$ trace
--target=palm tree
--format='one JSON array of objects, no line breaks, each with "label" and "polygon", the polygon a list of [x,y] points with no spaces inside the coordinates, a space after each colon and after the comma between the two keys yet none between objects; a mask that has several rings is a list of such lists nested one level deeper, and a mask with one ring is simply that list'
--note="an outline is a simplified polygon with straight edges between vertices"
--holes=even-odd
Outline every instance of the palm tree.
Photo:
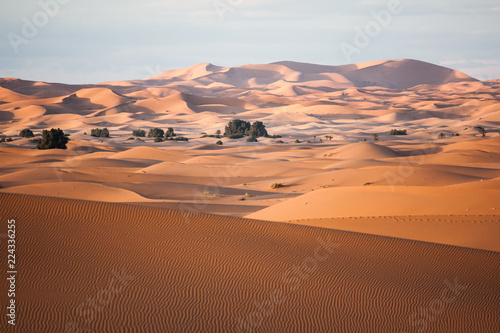
[{"label": "palm tree", "polygon": [[438,136],[439,139],[444,139],[445,138],[445,134],[444,133],[440,133]]}]

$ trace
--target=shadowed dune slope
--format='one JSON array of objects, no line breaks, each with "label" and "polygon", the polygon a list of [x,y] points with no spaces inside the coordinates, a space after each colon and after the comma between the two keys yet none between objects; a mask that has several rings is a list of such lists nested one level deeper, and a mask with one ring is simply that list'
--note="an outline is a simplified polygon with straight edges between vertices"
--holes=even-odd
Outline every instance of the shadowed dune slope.
[{"label": "shadowed dune slope", "polygon": [[[0,193],[0,214],[4,224],[10,217],[17,220],[17,253],[20,259],[16,296],[19,305],[16,332],[132,331],[193,332],[323,332],[415,332],[424,328],[431,332],[497,332],[500,325],[498,310],[499,253],[303,226],[188,213],[127,205]],[[2,319],[0,330],[6,332],[11,330]],[[6,237],[1,237],[1,246],[6,249]],[[1,297],[2,307],[6,307],[7,297]]]}]

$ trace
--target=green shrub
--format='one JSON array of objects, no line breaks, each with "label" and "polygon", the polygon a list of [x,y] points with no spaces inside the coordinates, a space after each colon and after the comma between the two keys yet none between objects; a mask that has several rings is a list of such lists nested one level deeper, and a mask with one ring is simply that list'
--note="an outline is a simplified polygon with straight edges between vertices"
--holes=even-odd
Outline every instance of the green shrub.
[{"label": "green shrub", "polygon": [[177,136],[176,135],[173,128],[169,127],[171,128],[168,128],[165,134],[165,139],[173,137]]},{"label": "green shrub", "polygon": [[257,138],[263,136],[268,136],[267,130],[265,129],[265,125],[260,121],[255,121],[251,126],[249,130],[247,130],[245,134],[250,135],[248,136],[253,137]]},{"label": "green shrub", "polygon": [[155,137],[154,140],[155,144],[157,142],[163,142],[163,137],[159,136],[157,137]]},{"label": "green shrub", "polygon": [[247,138],[246,142],[258,142],[257,138],[253,137],[255,136],[251,136]]},{"label": "green shrub", "polygon": [[109,137],[109,132],[107,128],[99,129],[100,128],[96,128],[91,130],[91,136],[96,137]]},{"label": "green shrub", "polygon": [[19,134],[20,137],[25,138],[30,138],[34,137],[34,135],[32,131],[30,129],[26,128],[26,129],[21,130]]},{"label": "green shrub", "polygon": [[42,134],[42,138],[40,142],[37,146],[37,149],[67,149],[66,145],[69,140],[68,138],[60,128],[56,129],[52,128],[51,130],[43,130]]},{"label": "green shrub", "polygon": [[179,136],[181,137],[177,137],[173,138],[173,140],[178,141],[189,141],[189,139],[185,137]]},{"label": "green shrub", "polygon": [[244,136],[249,131],[251,127],[250,123],[239,119],[235,119],[235,120],[230,121],[226,127],[225,128],[225,136],[229,138],[236,138],[236,137],[240,138]]},{"label": "green shrub", "polygon": [[406,129],[402,130],[393,129],[390,131],[390,135],[407,135],[407,131]]},{"label": "green shrub", "polygon": [[164,131],[162,129],[158,128],[153,128],[149,130],[148,137],[150,137],[154,138],[159,137],[163,138],[164,134]]},{"label": "green shrub", "polygon": [[219,139],[216,143],[216,145],[223,145],[223,142],[220,140]]},{"label": "green shrub", "polygon": [[301,143],[301,141],[297,139],[293,142],[296,143]]},{"label": "green shrub", "polygon": [[136,137],[144,137],[146,136],[146,132],[145,131],[141,129],[136,129],[138,130],[133,130],[132,135]]},{"label": "green shrub", "polygon": [[11,142],[14,140],[10,137],[9,136],[6,140],[6,142]]},{"label": "green shrub", "polygon": [[272,184],[271,184],[270,188],[273,189],[283,188],[285,186],[281,183],[274,183]]}]

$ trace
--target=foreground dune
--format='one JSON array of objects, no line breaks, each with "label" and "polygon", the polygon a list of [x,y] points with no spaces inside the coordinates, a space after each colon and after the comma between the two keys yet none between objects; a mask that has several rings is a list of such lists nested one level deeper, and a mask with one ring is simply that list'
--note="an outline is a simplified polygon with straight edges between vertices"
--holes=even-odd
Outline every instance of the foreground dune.
[{"label": "foreground dune", "polygon": [[[0,193],[2,222],[15,218],[18,230],[19,279],[16,298],[19,302],[16,332],[141,331],[190,332],[230,331],[241,332],[420,332],[497,332],[500,325],[498,310],[499,253],[327,229],[115,204]],[[6,298],[2,298],[2,308],[6,306]],[[9,330],[2,321],[2,331]],[[1,241],[4,248],[6,240],[4,236]]]}]

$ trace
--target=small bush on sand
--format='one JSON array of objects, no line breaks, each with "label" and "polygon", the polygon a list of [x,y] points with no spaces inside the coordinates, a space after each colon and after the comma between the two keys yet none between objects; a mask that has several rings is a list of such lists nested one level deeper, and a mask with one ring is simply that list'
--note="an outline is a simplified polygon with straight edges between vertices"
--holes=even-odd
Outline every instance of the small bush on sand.
[{"label": "small bush on sand", "polygon": [[247,142],[258,142],[257,138],[253,137],[255,136],[251,136],[247,138],[246,141]]},{"label": "small bush on sand", "polygon": [[164,134],[164,131],[162,129],[158,128],[153,128],[149,130],[148,137],[155,138],[159,137],[163,138]]},{"label": "small bush on sand", "polygon": [[133,130],[132,135],[136,137],[144,137],[146,136],[146,132],[145,131],[141,129],[136,129],[138,130]]},{"label": "small bush on sand", "polygon": [[216,143],[216,145],[223,145],[223,142],[220,140],[219,139]]},{"label": "small bush on sand", "polygon": [[272,184],[271,184],[270,188],[273,189],[283,188],[285,186],[281,183],[274,183]]},{"label": "small bush on sand", "polygon": [[394,135],[392,136],[399,135],[407,135],[407,130],[405,129],[403,130],[393,129],[390,131],[390,135]]},{"label": "small bush on sand", "polygon": [[91,130],[91,136],[96,137],[109,137],[109,132],[107,128],[99,129],[100,128],[96,128]]},{"label": "small bush on sand", "polygon": [[173,128],[169,127],[171,128],[168,128],[165,134],[165,139],[170,138],[172,138],[176,136],[176,133],[175,133]]},{"label": "small bush on sand", "polygon": [[25,138],[30,138],[34,137],[34,135],[32,131],[30,129],[26,128],[26,129],[21,130],[19,134],[20,137]]}]

